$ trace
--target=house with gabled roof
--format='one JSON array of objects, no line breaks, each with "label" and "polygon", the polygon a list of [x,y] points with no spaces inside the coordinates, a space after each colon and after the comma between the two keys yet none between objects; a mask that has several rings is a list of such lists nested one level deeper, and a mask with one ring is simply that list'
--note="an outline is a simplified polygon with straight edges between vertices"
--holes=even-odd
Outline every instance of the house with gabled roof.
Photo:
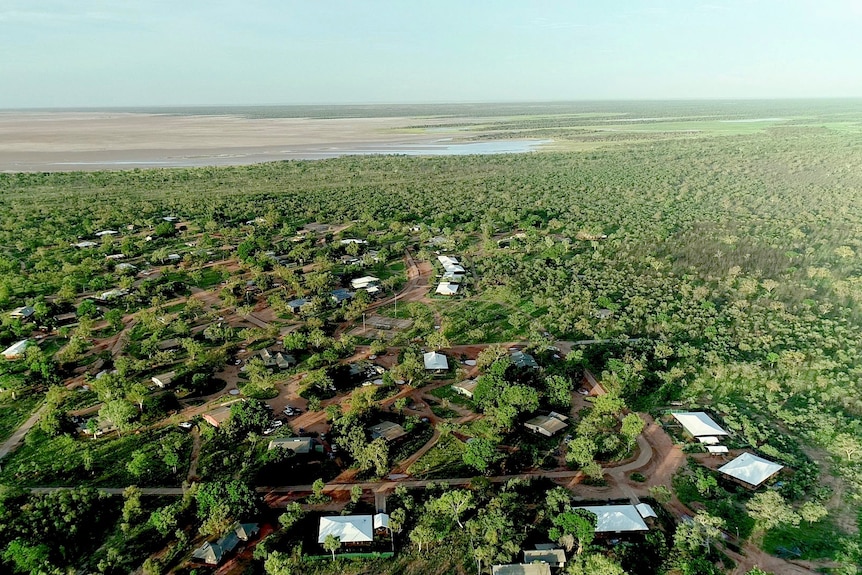
[{"label": "house with gabled roof", "polygon": [[751,453],[745,452],[718,469],[719,472],[734,479],[748,487],[752,488],[756,488],[783,469],[783,465],[776,463],[770,461]]}]

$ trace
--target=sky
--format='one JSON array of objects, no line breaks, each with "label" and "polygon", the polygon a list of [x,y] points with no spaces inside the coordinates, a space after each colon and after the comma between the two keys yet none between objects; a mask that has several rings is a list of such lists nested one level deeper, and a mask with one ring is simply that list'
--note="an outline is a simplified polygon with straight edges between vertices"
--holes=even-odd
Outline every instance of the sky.
[{"label": "sky", "polygon": [[485,102],[593,100],[862,97],[862,0],[157,0],[0,0],[0,108],[378,103]]}]

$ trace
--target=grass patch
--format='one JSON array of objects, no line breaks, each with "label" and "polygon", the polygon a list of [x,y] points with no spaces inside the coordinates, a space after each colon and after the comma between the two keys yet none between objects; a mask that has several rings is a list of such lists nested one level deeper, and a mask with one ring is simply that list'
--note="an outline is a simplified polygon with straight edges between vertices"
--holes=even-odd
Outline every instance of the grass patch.
[{"label": "grass patch", "polygon": [[846,536],[832,523],[828,519],[810,525],[804,521],[797,527],[787,526],[771,530],[765,535],[762,546],[766,552],[782,557],[809,559],[837,559],[847,545]]},{"label": "grass patch", "polygon": [[475,474],[475,471],[464,463],[462,458],[466,446],[455,437],[449,435],[440,439],[437,444],[411,466],[408,471],[412,475],[418,478],[429,479],[448,477],[467,477]]}]

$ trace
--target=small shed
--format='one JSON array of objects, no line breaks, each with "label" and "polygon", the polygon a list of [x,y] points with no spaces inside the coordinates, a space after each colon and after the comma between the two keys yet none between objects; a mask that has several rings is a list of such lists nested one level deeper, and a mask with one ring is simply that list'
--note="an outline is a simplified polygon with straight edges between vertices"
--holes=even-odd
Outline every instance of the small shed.
[{"label": "small shed", "polygon": [[460,394],[471,399],[473,398],[474,392],[477,385],[477,380],[467,380],[454,384],[452,384],[452,388],[455,392]]},{"label": "small shed", "polygon": [[230,405],[224,405],[209,412],[203,415],[203,418],[214,427],[219,428],[223,423],[229,419],[230,415]]},{"label": "small shed", "polygon": [[458,283],[440,282],[437,287],[435,293],[440,295],[451,296],[457,295],[459,287]]},{"label": "small shed", "polygon": [[291,437],[287,438],[280,438],[271,440],[268,445],[268,451],[279,447],[292,450],[295,454],[306,454],[312,452],[314,440],[308,437]]},{"label": "small shed", "polygon": [[566,560],[565,552],[563,549],[556,548],[544,550],[523,550],[524,559],[524,563],[528,564],[535,563],[545,563],[556,568],[561,568],[565,566]]},{"label": "small shed", "polygon": [[35,312],[34,308],[30,306],[23,306],[17,308],[10,312],[9,316],[14,319],[27,320],[31,318]]},{"label": "small shed", "polygon": [[22,340],[15,343],[3,351],[3,355],[7,360],[11,360],[20,359],[24,354],[26,350],[32,343],[28,340]]},{"label": "small shed", "polygon": [[289,310],[293,313],[299,313],[303,307],[309,303],[308,299],[302,298],[298,298],[290,301],[286,304]]}]

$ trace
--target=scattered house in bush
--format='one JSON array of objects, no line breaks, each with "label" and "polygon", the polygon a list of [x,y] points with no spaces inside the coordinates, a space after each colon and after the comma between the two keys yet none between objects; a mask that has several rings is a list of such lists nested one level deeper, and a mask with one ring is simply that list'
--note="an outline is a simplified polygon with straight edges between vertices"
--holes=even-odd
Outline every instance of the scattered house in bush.
[{"label": "scattered house in bush", "polygon": [[210,565],[217,565],[229,553],[235,549],[240,542],[246,542],[250,540],[259,532],[259,528],[257,524],[237,524],[227,533],[214,543],[207,542],[193,552],[192,557]]},{"label": "scattered house in bush", "polygon": [[729,452],[727,447],[722,445],[714,446],[711,445],[706,448],[711,455],[718,456],[727,454]]},{"label": "scattered house in bush", "polygon": [[259,354],[265,366],[271,367],[276,365],[276,360],[273,354],[267,349],[262,349]]},{"label": "scattered house in bush", "polygon": [[219,428],[223,423],[229,419],[230,415],[230,405],[224,405],[209,412],[203,415],[203,418],[214,427]]},{"label": "scattered house in bush", "polygon": [[304,297],[289,301],[286,305],[291,312],[295,314],[300,312],[304,306],[305,306],[310,302],[306,299]]},{"label": "scattered house in bush", "polygon": [[452,296],[456,295],[459,287],[457,283],[442,282],[438,284],[436,290],[436,294],[448,296]]},{"label": "scattered house in bush", "polygon": [[452,272],[445,272],[441,278],[442,281],[445,282],[459,284],[464,280],[464,274],[459,274]]},{"label": "scattered house in bush", "polygon": [[115,270],[121,272],[129,271],[133,271],[138,270],[136,266],[130,263],[124,263],[120,263],[115,266]]},{"label": "scattered house in bush", "polygon": [[176,377],[176,371],[171,371],[163,374],[153,376],[151,379],[152,382],[160,388],[164,388],[170,386],[173,382]]},{"label": "scattered house in bush", "polygon": [[14,319],[18,319],[24,321],[29,320],[35,313],[34,307],[28,306],[22,306],[24,307],[19,307],[10,312],[9,316]]},{"label": "scattered house in bush", "polygon": [[337,537],[342,545],[351,546],[363,545],[372,543],[374,538],[374,523],[372,515],[348,515],[346,516],[329,516],[320,518],[318,537],[318,543],[323,544],[329,534]]},{"label": "scattered house in bush", "polygon": [[309,453],[313,450],[314,440],[308,437],[291,437],[287,438],[279,438],[271,440],[268,445],[268,451],[279,447],[292,450],[295,454],[305,454]]},{"label": "scattered house in bush", "polygon": [[72,246],[81,249],[93,248],[99,244],[93,241],[88,240],[75,243],[71,244]]},{"label": "scattered house in bush", "polygon": [[3,351],[3,356],[8,360],[13,360],[20,359],[24,354],[26,350],[31,344],[30,340],[22,340],[15,343]]},{"label": "scattered house in bush", "polygon": [[180,261],[182,259],[180,255],[175,253],[173,253],[168,255],[166,259],[172,263]]},{"label": "scattered house in bush", "polygon": [[396,423],[387,421],[383,421],[369,428],[372,438],[375,439],[381,437],[388,441],[393,441],[407,435],[407,433],[402,426]]},{"label": "scattered house in bush", "polygon": [[441,353],[435,352],[428,352],[423,355],[424,365],[426,371],[443,372],[447,371],[449,367],[447,357]]},{"label": "scattered house in bush", "polygon": [[533,418],[525,422],[524,426],[534,432],[550,437],[567,427],[567,416],[554,412],[552,412],[547,415],[541,415]]},{"label": "scattered house in bush", "polygon": [[524,564],[541,563],[545,563],[554,568],[561,568],[565,566],[566,560],[565,550],[557,548],[551,548],[547,549],[523,550]]},{"label": "scattered house in bush", "polygon": [[702,437],[708,437],[725,436],[729,434],[718,425],[710,416],[703,412],[685,412],[681,413],[672,413],[673,417],[681,424],[686,433],[690,436],[695,438]]},{"label": "scattered house in bush", "polygon": [[740,482],[745,486],[751,488],[756,488],[781,470],[784,466],[770,461],[753,454],[747,452],[740,455],[736,458],[718,469],[719,472],[732,478]]},{"label": "scattered house in bush", "polygon": [[351,238],[340,239],[340,244],[343,245],[357,244],[361,245],[369,243],[366,240]]},{"label": "scattered house in bush", "polygon": [[539,367],[533,356],[520,350],[515,350],[509,355],[514,366],[526,368],[538,369]]},{"label": "scattered house in bush", "polygon": [[626,505],[584,506],[576,508],[593,512],[597,517],[597,524],[595,532],[599,534],[646,531],[650,528],[643,519],[647,517],[656,517],[654,510],[647,504],[634,505],[628,504]]},{"label": "scattered house in bush", "polygon": [[473,395],[478,382],[475,380],[466,380],[452,385],[452,389],[459,394],[472,399]]},{"label": "scattered house in bush", "polygon": [[546,563],[531,563],[527,564],[516,564],[492,565],[492,575],[551,575],[550,565]]},{"label": "scattered house in bush", "polygon": [[122,259],[126,257],[125,255],[121,253],[116,253],[118,254],[111,254],[104,256],[109,260],[118,260]]},{"label": "scattered house in bush", "polygon": [[118,231],[114,230],[104,230],[95,233],[96,238],[97,237],[101,237],[109,235],[115,235],[119,233]]}]

